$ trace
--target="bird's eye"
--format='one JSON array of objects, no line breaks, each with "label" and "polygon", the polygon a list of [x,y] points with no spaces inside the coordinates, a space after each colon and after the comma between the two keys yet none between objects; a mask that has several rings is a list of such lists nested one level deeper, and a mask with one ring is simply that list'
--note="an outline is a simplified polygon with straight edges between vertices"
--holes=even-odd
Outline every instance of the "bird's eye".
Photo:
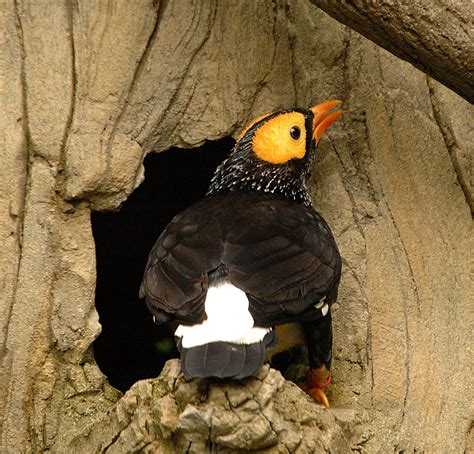
[{"label": "bird's eye", "polygon": [[298,126],[294,126],[290,128],[290,135],[294,140],[298,140],[299,139],[301,135],[301,131],[299,127]]}]

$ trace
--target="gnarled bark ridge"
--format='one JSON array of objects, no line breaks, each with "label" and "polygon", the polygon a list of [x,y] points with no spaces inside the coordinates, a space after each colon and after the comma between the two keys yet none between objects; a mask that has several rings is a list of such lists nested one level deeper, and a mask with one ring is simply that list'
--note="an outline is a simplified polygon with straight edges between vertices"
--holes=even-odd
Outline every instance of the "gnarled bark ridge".
[{"label": "gnarled bark ridge", "polygon": [[328,0],[310,0],[316,5],[336,19],[349,26],[374,42],[428,74],[472,103],[474,99],[474,54],[473,50],[474,30],[474,3],[461,0],[440,0],[425,2],[406,0],[369,2],[360,0],[347,0],[339,2]]}]

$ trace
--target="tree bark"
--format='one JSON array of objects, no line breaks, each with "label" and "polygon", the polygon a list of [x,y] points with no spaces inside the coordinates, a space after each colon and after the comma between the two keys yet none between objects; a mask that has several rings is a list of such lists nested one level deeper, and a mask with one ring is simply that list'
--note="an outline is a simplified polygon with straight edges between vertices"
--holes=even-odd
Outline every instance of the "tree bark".
[{"label": "tree bark", "polygon": [[[473,342],[468,264],[472,248],[471,183],[472,124],[473,107],[422,73],[337,22],[306,1],[173,1],[59,2],[19,0],[2,4],[0,54],[2,107],[0,115],[5,144],[0,150],[0,355],[0,452],[156,452],[157,448],[198,450],[204,445],[216,452],[235,451],[237,446],[269,452],[296,452],[299,446],[324,450],[463,452],[472,448],[472,377],[470,351]],[[184,383],[172,361],[161,376],[138,383],[124,395],[111,387],[95,363],[91,345],[101,329],[94,306],[95,250],[90,221],[91,210],[116,210],[143,178],[143,156],[175,146],[191,147],[238,132],[248,120],[273,109],[312,105],[330,98],[341,98],[347,112],[320,143],[312,181],[314,203],[331,225],[345,260],[339,300],[334,309],[334,382],[330,392],[333,410],[323,411],[277,373],[264,368],[261,376],[238,385],[213,385],[203,390],[196,382]],[[261,437],[254,435],[257,419]]]},{"label": "tree bark", "polygon": [[453,90],[472,103],[474,99],[474,54],[473,50],[474,30],[474,5],[471,1],[453,0],[419,1],[405,0],[387,0],[374,2],[359,0],[338,1],[324,0],[311,0],[311,2],[339,21],[347,25],[400,58],[405,60]]}]

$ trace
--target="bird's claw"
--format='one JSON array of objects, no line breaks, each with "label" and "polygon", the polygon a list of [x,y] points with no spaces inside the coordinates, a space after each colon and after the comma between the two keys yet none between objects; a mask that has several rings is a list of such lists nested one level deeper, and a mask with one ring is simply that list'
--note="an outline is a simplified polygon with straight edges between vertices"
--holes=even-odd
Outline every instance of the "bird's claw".
[{"label": "bird's claw", "polygon": [[307,391],[306,392],[317,402],[322,404],[325,408],[329,408],[329,402],[327,397],[322,389],[318,388],[312,388]]}]

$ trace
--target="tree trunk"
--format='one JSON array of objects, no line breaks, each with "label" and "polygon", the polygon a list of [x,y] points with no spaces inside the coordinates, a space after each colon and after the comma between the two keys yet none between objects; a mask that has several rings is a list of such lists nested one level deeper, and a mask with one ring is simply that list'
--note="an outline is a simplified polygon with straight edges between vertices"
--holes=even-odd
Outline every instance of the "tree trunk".
[{"label": "tree trunk", "polygon": [[[200,452],[204,446],[213,452],[259,449],[266,452],[343,452],[352,449],[364,452],[463,452],[474,448],[472,441],[472,378],[470,350],[473,340],[467,264],[471,254],[471,193],[472,106],[424,74],[335,21],[307,1],[176,1],[52,2],[4,1],[0,13],[3,36],[0,54],[4,145],[0,151],[0,257],[1,371],[0,382],[1,452],[183,452]],[[122,398],[96,366],[91,345],[101,329],[94,306],[95,250],[90,221],[91,210],[116,210],[143,178],[143,156],[175,146],[194,147],[206,140],[237,134],[246,121],[262,113],[295,105],[308,106],[332,97],[342,99],[347,112],[322,141],[313,174],[313,201],[332,227],[345,261],[340,296],[334,311],[335,353],[331,411],[322,410],[276,372],[265,367],[257,378],[242,383],[224,385],[185,383],[178,373],[176,360],[168,363],[161,377],[136,383]]]},{"label": "tree trunk", "polygon": [[468,1],[456,0],[417,1],[407,0],[369,2],[361,0],[348,0],[337,2],[329,0],[310,0],[316,5],[336,19],[352,28],[399,57],[404,59],[458,93],[470,102],[474,102],[474,56],[473,51],[474,29],[474,4]]}]

